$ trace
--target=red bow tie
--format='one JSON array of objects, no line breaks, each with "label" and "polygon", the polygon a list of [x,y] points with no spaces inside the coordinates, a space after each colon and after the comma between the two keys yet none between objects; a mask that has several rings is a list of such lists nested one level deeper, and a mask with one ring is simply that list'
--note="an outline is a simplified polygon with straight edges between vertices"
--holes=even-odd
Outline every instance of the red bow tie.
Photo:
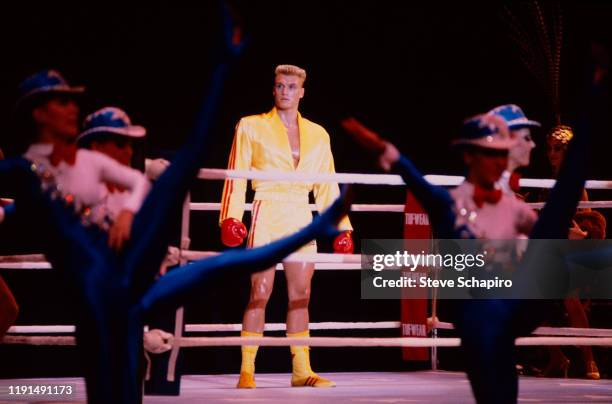
[{"label": "red bow tie", "polygon": [[517,173],[518,172],[513,172],[510,177],[509,180],[509,186],[512,191],[516,193],[518,193],[520,189],[519,180],[520,182],[521,174]]},{"label": "red bow tie", "polygon": [[477,206],[481,209],[485,202],[490,204],[494,204],[498,203],[502,196],[502,191],[498,189],[490,189],[492,190],[485,189],[475,184],[473,199]]},{"label": "red bow tie", "polygon": [[65,161],[69,165],[74,165],[76,159],[76,155],[77,149],[76,144],[72,143],[55,143],[53,149],[53,151],[49,157],[50,161],[53,166],[57,166],[61,161]]},{"label": "red bow tie", "polygon": [[106,183],[106,186],[108,190],[110,193],[119,192],[123,192],[127,189],[125,188],[120,186],[112,183]]}]

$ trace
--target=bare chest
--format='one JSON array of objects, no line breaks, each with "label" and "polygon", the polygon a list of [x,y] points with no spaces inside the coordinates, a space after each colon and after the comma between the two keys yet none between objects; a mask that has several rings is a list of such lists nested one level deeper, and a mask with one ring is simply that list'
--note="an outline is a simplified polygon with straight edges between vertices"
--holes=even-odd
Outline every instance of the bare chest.
[{"label": "bare chest", "polygon": [[287,128],[287,133],[292,156],[293,160],[294,166],[297,166],[300,160],[300,138],[299,127],[295,126],[296,127]]}]

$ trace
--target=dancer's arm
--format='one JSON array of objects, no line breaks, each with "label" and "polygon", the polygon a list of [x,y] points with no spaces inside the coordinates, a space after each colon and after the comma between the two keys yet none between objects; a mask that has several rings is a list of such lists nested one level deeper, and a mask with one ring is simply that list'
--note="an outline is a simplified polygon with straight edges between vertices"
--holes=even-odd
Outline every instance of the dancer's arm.
[{"label": "dancer's arm", "polygon": [[190,294],[198,290],[214,277],[226,275],[234,276],[239,275],[246,275],[269,268],[282,260],[286,256],[311,240],[320,237],[332,237],[338,234],[337,223],[349,210],[352,197],[345,193],[331,205],[329,209],[314,219],[312,223],[296,233],[285,238],[261,247],[244,250],[232,250],[211,258],[204,259],[171,271],[153,284],[143,297],[140,305],[142,310],[149,311],[153,306],[171,304],[177,306],[182,304]]},{"label": "dancer's arm", "polygon": [[440,238],[459,238],[455,230],[455,223],[456,217],[453,210],[454,202],[449,192],[443,187],[430,184],[422,175],[408,158],[402,155],[398,161],[393,166],[393,171],[401,175],[408,188],[414,195],[429,215],[435,237]]},{"label": "dancer's arm", "polygon": [[408,158],[401,154],[393,144],[385,141],[376,133],[366,127],[354,118],[348,118],[342,122],[343,127],[348,131],[359,144],[377,156],[379,165],[386,171],[392,171],[401,175],[408,188],[415,196],[429,215],[435,236],[439,238],[459,238],[454,230],[455,224],[455,215],[453,209],[454,202],[450,194],[445,188],[430,184]]},{"label": "dancer's arm", "polygon": [[241,29],[234,25],[230,15],[224,7],[224,33],[223,31],[224,43],[218,63],[215,67],[210,82],[210,88],[204,100],[193,129],[184,145],[177,152],[170,165],[156,181],[141,208],[134,218],[131,242],[125,258],[127,268],[125,274],[129,283],[135,282],[134,292],[137,296],[144,291],[153,280],[164,257],[171,239],[173,219],[181,211],[183,202],[193,180],[196,176],[202,163],[204,154],[210,141],[208,134],[214,119],[224,82],[230,65],[239,54],[243,46],[240,35],[235,35]]},{"label": "dancer's arm", "polygon": [[130,238],[132,225],[135,213],[139,210],[146,196],[150,189],[150,184],[144,174],[137,170],[119,163],[115,160],[101,153],[90,151],[81,150],[80,153],[87,153],[92,165],[96,166],[100,182],[114,184],[122,187],[129,191],[128,196],[126,199],[109,231],[108,243],[110,247],[116,250],[121,250],[125,242]]},{"label": "dancer's arm", "polygon": [[92,161],[98,168],[100,182],[118,185],[130,191],[128,196],[125,200],[123,209],[133,212],[137,212],[140,208],[146,196],[150,189],[150,184],[145,175],[139,171],[124,165],[109,157],[101,153],[93,151],[88,151],[91,155]]}]

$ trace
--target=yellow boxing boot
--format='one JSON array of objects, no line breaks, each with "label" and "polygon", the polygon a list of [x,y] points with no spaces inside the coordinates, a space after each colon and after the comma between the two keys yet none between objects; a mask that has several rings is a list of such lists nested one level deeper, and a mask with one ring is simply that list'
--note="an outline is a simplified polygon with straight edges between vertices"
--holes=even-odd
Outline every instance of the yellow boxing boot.
[{"label": "yellow boxing boot", "polygon": [[[293,369],[291,383],[292,387],[333,387],[336,385],[334,382],[320,376],[313,372],[310,365],[309,352],[309,346],[290,346],[292,357],[292,367]],[[287,333],[287,336],[291,338],[300,338],[309,337],[309,331],[303,331],[305,332],[293,333]]]},{"label": "yellow boxing boot", "polygon": [[[236,388],[255,388],[256,385],[254,377],[255,369],[255,360],[258,349],[258,346],[245,345],[241,347],[242,355],[242,360],[240,372],[240,377]],[[257,333],[246,331],[241,331],[241,337],[262,337],[264,333]]]}]

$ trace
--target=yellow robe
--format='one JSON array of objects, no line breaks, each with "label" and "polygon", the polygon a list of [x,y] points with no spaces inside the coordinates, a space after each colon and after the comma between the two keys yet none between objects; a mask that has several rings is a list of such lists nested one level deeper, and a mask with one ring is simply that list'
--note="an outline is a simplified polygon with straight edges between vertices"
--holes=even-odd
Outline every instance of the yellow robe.
[{"label": "yellow robe", "polygon": [[[228,169],[291,172],[295,171],[315,174],[335,172],[333,157],[330,146],[330,137],[323,127],[308,120],[298,114],[298,120],[300,139],[300,160],[295,168],[287,132],[274,107],[270,112],[242,118],[237,125],[228,164]],[[249,246],[263,245],[292,233],[307,225],[312,219],[312,214],[308,206],[309,191],[313,192],[318,211],[322,211],[332,203],[339,195],[339,188],[337,183],[325,183],[317,184],[301,182],[278,182],[253,180],[251,186],[255,192],[251,226],[248,243]],[[228,218],[242,219],[244,211],[247,180],[239,179],[230,179],[225,181],[219,223]],[[339,224],[340,230],[353,230],[349,220],[346,216]],[[316,244],[313,243],[300,251],[305,252],[316,252]]]}]

